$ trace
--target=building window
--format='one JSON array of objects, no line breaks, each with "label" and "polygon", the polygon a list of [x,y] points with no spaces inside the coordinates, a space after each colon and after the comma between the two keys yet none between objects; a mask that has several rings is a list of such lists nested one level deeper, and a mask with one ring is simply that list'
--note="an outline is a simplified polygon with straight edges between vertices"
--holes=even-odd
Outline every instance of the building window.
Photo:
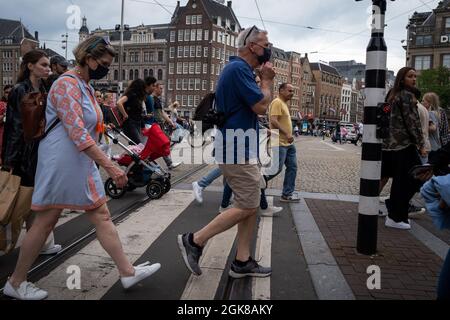
[{"label": "building window", "polygon": [[185,107],[187,106],[187,95],[182,95],[182,106]]},{"label": "building window", "polygon": [[184,64],[183,62],[183,74],[188,74],[189,68],[189,63],[185,62]]},{"label": "building window", "polygon": [[195,62],[190,62],[189,65],[189,74],[195,74]]},{"label": "building window", "polygon": [[188,88],[188,79],[183,79],[182,91],[183,90],[187,90]]},{"label": "building window", "polygon": [[450,29],[450,17],[447,17],[445,20],[445,28],[446,28]]},{"label": "building window", "polygon": [[211,75],[214,75],[215,73],[215,65],[213,64],[211,64]]},{"label": "building window", "polygon": [[195,82],[195,80],[193,79],[189,79],[189,91],[190,91],[194,90]]},{"label": "building window", "polygon": [[173,58],[175,58],[175,51],[176,51],[175,47],[171,47],[170,49],[170,53],[169,57],[172,59]]},{"label": "building window", "polygon": [[189,46],[185,46],[184,49],[184,57],[187,58],[189,57]]},{"label": "building window", "polygon": [[202,69],[201,71],[202,66],[201,62],[196,62],[195,73],[196,74],[201,74],[201,73]]},{"label": "building window", "polygon": [[212,92],[216,91],[213,89],[215,89],[215,85],[213,80],[211,80],[210,87],[210,91]]},{"label": "building window", "polygon": [[432,37],[431,35],[428,35],[424,36],[417,36],[416,39],[416,45],[420,46],[421,45],[432,45],[433,42]]},{"label": "building window", "polygon": [[148,69],[144,69],[144,78],[147,78],[149,74]]},{"label": "building window", "polygon": [[177,74],[182,74],[182,72],[183,64],[180,62],[178,62],[177,65]]},{"label": "building window", "polygon": [[179,30],[178,33],[178,41],[181,42],[183,41],[184,34],[184,30]]},{"label": "building window", "polygon": [[[181,90],[182,86],[182,79],[176,79],[176,90]],[[178,97],[177,100],[179,100]]]},{"label": "building window", "polygon": [[443,61],[442,65],[445,67],[450,68],[450,54],[446,54],[444,55],[443,56]]},{"label": "building window", "polygon": [[415,63],[414,65],[416,70],[426,70],[431,69],[431,56],[416,56],[415,59]]},{"label": "building window", "polygon": [[182,58],[183,56],[183,46],[179,46],[178,48],[178,52],[177,56],[178,58]]},{"label": "building window", "polygon": [[207,74],[207,72],[208,64],[204,63],[203,66],[203,74]]},{"label": "building window", "polygon": [[200,100],[200,96],[199,95],[195,95],[194,98],[194,106],[198,106]]},{"label": "building window", "polygon": [[204,33],[204,40],[208,41],[209,39],[209,30],[205,30]]},{"label": "building window", "polygon": [[202,15],[198,15],[197,18],[197,24],[202,24]]},{"label": "building window", "polygon": [[202,54],[202,46],[197,46],[196,49],[196,57],[201,58]]},{"label": "building window", "polygon": [[155,70],[151,69],[149,71],[149,76],[155,77],[154,76],[154,71]]},{"label": "building window", "polygon": [[186,17],[186,25],[190,25],[191,24],[192,16],[188,15]]},{"label": "building window", "polygon": [[193,95],[189,95],[188,98],[188,106],[191,107],[193,106]]},{"label": "building window", "polygon": [[202,80],[202,90],[205,91],[207,90],[207,80]]},{"label": "building window", "polygon": [[175,70],[174,64],[175,63],[169,63],[169,74],[174,74],[174,68]]},{"label": "building window", "polygon": [[197,29],[197,41],[202,41],[202,37],[203,31],[202,29]]},{"label": "building window", "polygon": [[191,36],[190,40],[193,41],[197,40],[196,39],[196,31],[197,30],[193,29],[191,31]]},{"label": "building window", "polygon": [[192,25],[196,25],[197,23],[197,16],[195,15],[193,15],[191,19],[191,23]]},{"label": "building window", "polygon": [[134,73],[134,79],[139,79],[139,70],[135,70]]},{"label": "building window", "polygon": [[190,57],[193,58],[195,57],[196,52],[196,48],[195,46],[191,46],[190,49]]},{"label": "building window", "polygon": [[195,79],[195,90],[198,90],[196,91],[200,90],[201,80],[202,79]]},{"label": "building window", "polygon": [[169,79],[168,82],[168,90],[171,91],[173,90],[173,79]]},{"label": "building window", "polygon": [[129,71],[129,80],[133,80],[134,78],[133,77],[134,73],[132,69],[130,70]]},{"label": "building window", "polygon": [[126,80],[126,71],[124,68],[122,71],[122,80]]},{"label": "building window", "polygon": [[163,62],[164,52],[162,51],[158,51],[158,62]]},{"label": "building window", "polygon": [[212,40],[215,41],[216,41],[216,31],[213,31],[213,35]]},{"label": "building window", "polygon": [[116,80],[117,82],[119,75],[119,71],[118,70],[114,70],[114,80]]},{"label": "building window", "polygon": [[208,57],[209,49],[208,51],[209,48],[208,47],[204,47],[203,50],[203,55],[204,57]]},{"label": "building window", "polygon": [[175,42],[176,35],[176,31],[171,31],[170,34],[170,42]]}]

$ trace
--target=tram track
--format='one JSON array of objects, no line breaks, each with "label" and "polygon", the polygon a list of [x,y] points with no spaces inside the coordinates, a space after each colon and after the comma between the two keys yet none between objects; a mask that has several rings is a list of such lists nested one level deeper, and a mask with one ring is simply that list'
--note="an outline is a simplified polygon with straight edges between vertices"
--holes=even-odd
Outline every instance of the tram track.
[{"label": "tram track", "polygon": [[[96,238],[96,232],[95,228],[90,227],[88,231],[81,231],[81,234],[76,235],[68,244],[63,244],[63,249],[57,254],[53,256],[45,258],[40,258],[28,273],[28,279],[34,283],[44,276],[49,273],[67,259],[71,257]],[[113,223],[116,225],[128,217],[138,209],[153,201],[146,196],[144,196],[133,201],[124,208],[120,208],[118,212],[111,213]],[[181,183],[190,177],[194,175],[208,166],[207,164],[201,164],[173,179],[172,184],[173,187]],[[6,256],[1,258],[0,263],[0,268],[6,267],[1,263],[5,261],[11,271],[11,263],[16,263],[19,249],[16,249],[14,253],[10,257]],[[10,274],[9,270],[5,273],[0,275],[0,294],[3,294],[4,285],[7,280],[6,274]]]}]

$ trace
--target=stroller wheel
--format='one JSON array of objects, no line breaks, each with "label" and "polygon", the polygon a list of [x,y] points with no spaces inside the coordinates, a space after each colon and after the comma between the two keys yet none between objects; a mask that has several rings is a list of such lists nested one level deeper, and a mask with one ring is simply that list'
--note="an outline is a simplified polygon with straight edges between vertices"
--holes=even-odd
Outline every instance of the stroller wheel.
[{"label": "stroller wheel", "polygon": [[109,178],[105,183],[105,190],[108,196],[112,198],[113,199],[118,199],[122,198],[125,194],[126,193],[126,189],[118,188],[112,178]]},{"label": "stroller wheel", "polygon": [[151,200],[156,200],[161,198],[164,194],[164,187],[162,183],[158,181],[152,181],[147,185],[146,192],[148,196]]},{"label": "stroller wheel", "polygon": [[171,184],[170,179],[165,179],[163,183],[163,193],[166,194],[171,190]]}]

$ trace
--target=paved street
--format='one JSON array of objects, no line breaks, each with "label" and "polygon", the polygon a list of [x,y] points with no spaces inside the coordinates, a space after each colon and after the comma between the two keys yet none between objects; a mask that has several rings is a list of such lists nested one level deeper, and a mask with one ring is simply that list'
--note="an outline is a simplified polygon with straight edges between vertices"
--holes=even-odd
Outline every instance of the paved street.
[{"label": "paved street", "polygon": [[[295,190],[305,192],[336,194],[359,195],[360,179],[361,146],[356,146],[352,144],[333,144],[329,138],[324,141],[320,137],[300,136],[296,141],[298,164],[298,172]],[[274,189],[281,190],[283,184],[284,172],[269,183],[269,188]],[[192,182],[200,178],[210,170],[213,166],[210,167],[193,176],[190,180]],[[389,190],[390,184],[388,184],[382,194],[387,195]],[[218,179],[213,185],[218,186],[222,185],[222,180]]]}]

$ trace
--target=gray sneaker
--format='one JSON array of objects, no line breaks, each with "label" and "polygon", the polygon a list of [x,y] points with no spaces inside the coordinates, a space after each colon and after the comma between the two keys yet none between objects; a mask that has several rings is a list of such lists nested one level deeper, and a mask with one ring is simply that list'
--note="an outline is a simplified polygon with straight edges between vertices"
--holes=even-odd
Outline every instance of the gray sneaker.
[{"label": "gray sneaker", "polygon": [[263,278],[271,276],[273,269],[260,266],[256,261],[250,258],[246,265],[242,267],[238,266],[235,261],[231,264],[231,268],[229,274],[229,276],[233,278],[238,279],[246,277],[252,277]]},{"label": "gray sneaker", "polygon": [[291,195],[289,196],[285,196],[283,195],[280,200],[281,202],[290,203],[296,203],[300,202],[300,199],[299,198],[295,198]]},{"label": "gray sneaker", "polygon": [[178,243],[182,256],[187,268],[195,275],[200,276],[202,272],[199,266],[199,260],[203,252],[203,250],[191,245],[189,239],[190,234],[188,233],[183,235],[178,235]]}]

